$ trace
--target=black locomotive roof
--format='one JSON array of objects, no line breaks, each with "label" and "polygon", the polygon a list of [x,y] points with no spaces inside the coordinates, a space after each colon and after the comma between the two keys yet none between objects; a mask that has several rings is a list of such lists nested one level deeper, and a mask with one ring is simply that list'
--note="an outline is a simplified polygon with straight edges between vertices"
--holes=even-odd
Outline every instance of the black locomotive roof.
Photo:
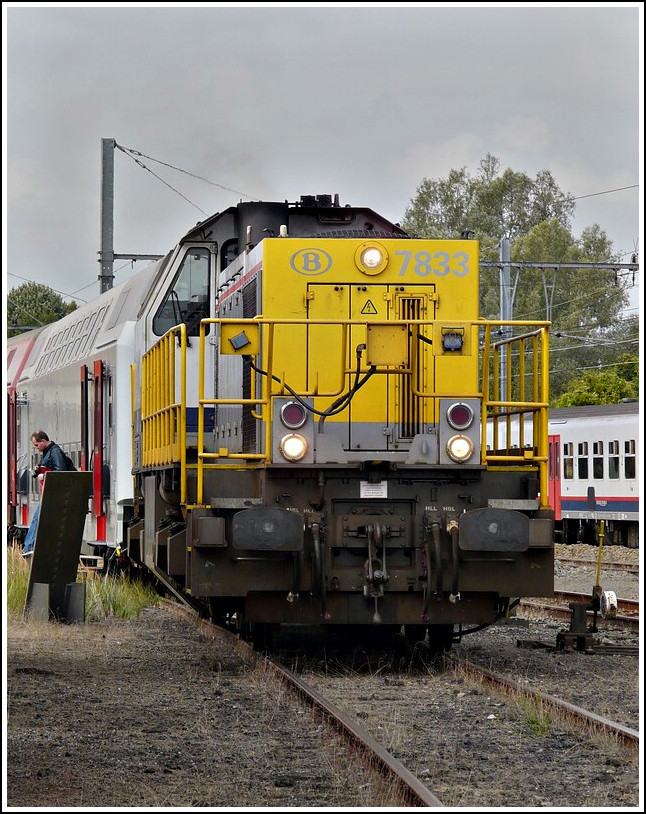
[{"label": "black locomotive roof", "polygon": [[252,235],[251,241],[255,246],[262,238],[280,236],[281,227],[286,227],[288,237],[363,237],[400,238],[409,236],[401,227],[367,207],[340,206],[338,196],[323,195],[313,196],[305,195],[295,202],[265,202],[261,201],[241,202],[198,223],[184,236],[183,241],[224,240],[237,238],[240,243],[247,242],[249,227]]}]

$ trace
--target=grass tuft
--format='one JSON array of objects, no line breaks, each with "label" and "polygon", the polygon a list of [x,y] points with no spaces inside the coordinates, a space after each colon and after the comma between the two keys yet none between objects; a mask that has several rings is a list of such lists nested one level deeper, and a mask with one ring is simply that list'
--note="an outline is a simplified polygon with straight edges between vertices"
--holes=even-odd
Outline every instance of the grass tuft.
[{"label": "grass tuft", "polygon": [[521,697],[517,697],[516,702],[518,709],[519,717],[524,727],[532,737],[539,738],[546,738],[551,735],[552,727],[552,722],[550,716],[540,709],[535,706],[528,700]]},{"label": "grass tuft", "polygon": [[[114,617],[125,619],[137,618],[145,607],[159,605],[159,597],[153,588],[138,579],[130,579],[125,573],[101,575],[86,581],[86,621],[97,621],[104,618]],[[30,560],[22,556],[20,548],[15,544],[7,548],[7,564],[6,605],[8,617],[15,620],[22,619],[29,581]],[[77,581],[83,581],[83,576],[80,572],[77,576]]]}]

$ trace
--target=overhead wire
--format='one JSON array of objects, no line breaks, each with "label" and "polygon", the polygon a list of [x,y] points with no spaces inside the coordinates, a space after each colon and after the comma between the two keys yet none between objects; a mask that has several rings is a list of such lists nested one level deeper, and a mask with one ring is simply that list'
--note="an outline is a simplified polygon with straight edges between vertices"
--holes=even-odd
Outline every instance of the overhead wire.
[{"label": "overhead wire", "polygon": [[[561,306],[594,297],[598,298],[599,294],[598,289],[594,291],[584,291],[580,294],[569,299],[563,300],[552,304],[552,311]],[[538,315],[540,315],[545,311],[545,307],[515,315],[515,318],[520,319],[530,319]],[[570,311],[568,315],[576,315],[577,311]],[[580,309],[579,313],[583,313],[583,309]]]},{"label": "overhead wire", "polygon": [[127,149],[116,143],[115,146],[123,152],[142,168],[149,172],[162,183],[177,194],[192,206],[196,208],[206,217],[207,213],[196,204],[167,182],[154,172]]},{"label": "overhead wire", "polygon": [[169,163],[154,158],[132,148],[125,147],[115,142],[115,146],[127,155],[140,166],[145,169],[167,186],[178,194],[185,200],[206,215],[207,213],[181,193],[161,178],[135,156],[139,156],[148,160],[162,165],[226,191],[232,192],[250,200],[255,200],[247,194],[212,181],[194,173],[184,170]]},{"label": "overhead wire", "polygon": [[600,192],[594,193],[578,196],[573,197],[573,200],[578,200],[590,197],[607,194],[639,187],[639,184],[633,184],[635,185],[624,186],[626,187],[617,188]]},{"label": "overhead wire", "polygon": [[[14,302],[14,307],[18,308],[21,311],[36,322],[39,325],[36,327],[42,327],[44,324],[36,317],[30,312],[22,306]],[[13,329],[17,329],[19,327],[24,327],[22,326],[7,326]]]},{"label": "overhead wire", "polygon": [[[7,274],[13,276],[26,282],[27,283],[32,283],[36,285],[42,285],[50,289],[56,293],[63,297],[67,297],[72,298],[79,299],[86,304],[88,302],[82,298],[75,298],[74,295],[63,292],[53,288],[46,284],[37,282],[34,280],[22,277],[21,276],[7,270]],[[93,282],[92,285],[96,285]]]},{"label": "overhead wire", "polygon": [[601,348],[616,347],[620,345],[631,344],[636,344],[640,341],[637,337],[630,339],[615,341],[601,342],[589,341],[590,338],[584,337],[578,337],[572,336],[571,338],[581,339],[584,344],[574,346],[554,347],[553,344],[550,348],[550,355],[569,350],[583,348]]},{"label": "overhead wire", "polygon": [[[601,364],[577,367],[577,371],[590,370],[595,370],[632,364],[639,364],[639,359],[628,359],[620,362]],[[563,369],[549,370],[550,376],[559,373],[572,373],[572,370],[567,368],[561,368]]]}]

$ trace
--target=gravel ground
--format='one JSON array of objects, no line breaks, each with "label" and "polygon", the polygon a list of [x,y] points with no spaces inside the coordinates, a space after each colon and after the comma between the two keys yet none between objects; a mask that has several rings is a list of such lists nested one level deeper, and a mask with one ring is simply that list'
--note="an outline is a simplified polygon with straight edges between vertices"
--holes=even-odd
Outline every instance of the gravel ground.
[{"label": "gravel ground", "polygon": [[370,805],[374,795],[384,793],[319,721],[305,711],[268,676],[267,670],[225,643],[202,632],[190,619],[179,618],[160,608],[148,608],[133,622],[113,620],[77,625],[9,623],[7,634],[7,670],[8,716],[6,746],[6,805],[13,807],[98,807],[103,810],[127,806],[178,807],[269,807]]},{"label": "gravel ground", "polygon": [[[9,807],[182,807],[387,807],[395,805],[329,732],[228,645],[207,636],[187,620],[175,619],[160,609],[147,609],[138,620],[62,625],[17,622],[7,623],[5,668],[7,693],[5,780],[3,810]],[[614,742],[601,743],[593,737],[581,740],[560,723],[504,701],[462,675],[447,670],[396,674],[380,668],[368,676],[310,675],[305,677],[346,708],[450,807],[633,807],[639,803],[638,763]],[[529,651],[516,646],[517,638],[555,637],[557,628],[532,628],[504,625],[464,639],[455,650],[500,672],[512,669],[520,676],[543,674],[548,692],[568,687],[573,701],[590,709],[594,698],[608,715],[636,727],[639,679],[636,659]],[[574,572],[584,585],[579,589],[568,576],[570,566],[557,566],[557,589],[590,590],[588,573]],[[607,584],[604,566],[602,585],[622,596],[638,595],[638,579],[623,572],[606,572],[625,581],[620,590]]]},{"label": "gravel ground", "polygon": [[[597,580],[598,552],[594,546],[580,544],[576,545],[559,545],[555,545],[555,589],[560,590],[591,592]],[[613,546],[603,548],[602,552],[601,585],[604,590],[614,591],[618,598],[633,599],[640,599],[640,583],[639,575],[612,568],[614,562],[639,567],[639,550]],[[569,560],[580,560],[582,565],[572,565],[568,562],[559,562],[558,557]]]},{"label": "gravel ground", "polygon": [[[330,666],[309,672],[303,677],[345,710],[354,714],[363,725],[450,807],[560,807],[564,809],[632,807],[644,811],[638,757],[611,740],[592,735],[583,738],[548,711],[537,713],[521,702],[506,703],[504,698],[458,671],[438,669],[435,674],[416,673],[393,676],[378,670],[370,677],[336,673]],[[558,652],[554,648],[562,623],[518,618],[463,638],[451,652],[491,670],[640,731],[640,659],[636,656],[603,655],[600,647],[595,654]],[[581,566],[556,563],[555,586],[556,590],[591,592],[597,576],[596,548],[582,546],[557,546],[557,556],[592,561]],[[614,590],[619,598],[640,598],[639,576],[612,568],[612,562],[638,563],[638,553],[632,549],[608,549],[604,552],[601,583],[604,590]],[[636,635],[605,630],[600,618],[595,643],[638,644]],[[519,641],[540,641],[549,647],[536,649],[517,646]]]}]

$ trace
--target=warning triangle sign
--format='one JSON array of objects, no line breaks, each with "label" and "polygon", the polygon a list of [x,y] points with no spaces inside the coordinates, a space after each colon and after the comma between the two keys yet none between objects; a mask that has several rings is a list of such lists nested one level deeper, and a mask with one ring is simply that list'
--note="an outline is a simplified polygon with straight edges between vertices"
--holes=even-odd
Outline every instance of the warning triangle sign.
[{"label": "warning triangle sign", "polygon": [[371,300],[367,300],[365,304],[360,313],[363,314],[377,314],[377,310]]}]

